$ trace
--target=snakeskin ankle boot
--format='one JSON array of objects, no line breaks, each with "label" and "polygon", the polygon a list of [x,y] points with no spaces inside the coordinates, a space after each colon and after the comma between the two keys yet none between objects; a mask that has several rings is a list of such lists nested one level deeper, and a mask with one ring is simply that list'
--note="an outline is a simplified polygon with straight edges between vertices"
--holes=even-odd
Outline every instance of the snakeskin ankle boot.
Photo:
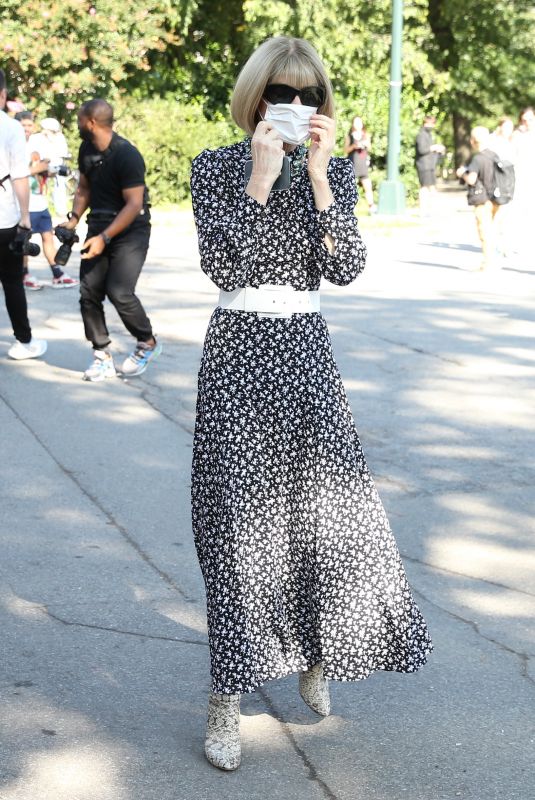
[{"label": "snakeskin ankle boot", "polygon": [[299,673],[299,691],[302,698],[307,705],[315,712],[323,716],[328,716],[330,713],[330,700],[328,682],[324,677],[321,663],[318,663],[307,671]]},{"label": "snakeskin ankle boot", "polygon": [[205,753],[209,762],[216,767],[223,770],[234,770],[239,766],[241,757],[240,730],[240,694],[227,695],[210,693],[208,708],[208,716],[205,746]]}]

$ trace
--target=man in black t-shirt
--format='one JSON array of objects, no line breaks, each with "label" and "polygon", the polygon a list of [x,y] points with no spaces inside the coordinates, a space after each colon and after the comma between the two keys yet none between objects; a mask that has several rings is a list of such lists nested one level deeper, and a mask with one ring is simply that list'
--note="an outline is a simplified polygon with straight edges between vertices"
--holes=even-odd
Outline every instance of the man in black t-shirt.
[{"label": "man in black t-shirt", "polygon": [[496,259],[497,227],[501,218],[497,217],[501,207],[493,201],[494,165],[495,153],[489,148],[490,136],[488,129],[482,126],[477,126],[471,132],[471,144],[474,150],[470,163],[466,166],[461,166],[457,171],[457,175],[469,185],[468,200],[469,204],[474,206],[477,230],[481,243],[483,254],[483,260],[480,266],[480,271],[496,267]]},{"label": "man in black t-shirt", "polygon": [[86,336],[93,346],[93,361],[84,374],[84,380],[99,381],[117,374],[109,348],[110,340],[104,313],[103,302],[106,295],[113,304],[126,328],[137,339],[137,345],[123,363],[120,372],[128,378],[144,373],[150,360],[158,356],[163,348],[154,336],[150,322],[135,292],[135,287],[146,257],[150,236],[150,217],[148,192],[145,183],[145,164],[139,151],[129,142],[113,132],[113,107],[103,99],[94,99],[83,104],[78,113],[78,125],[82,142],[79,152],[80,179],[75,195],[72,211],[62,226],[73,230],[88,207],[88,236],[84,245],[80,274],[80,305]]}]

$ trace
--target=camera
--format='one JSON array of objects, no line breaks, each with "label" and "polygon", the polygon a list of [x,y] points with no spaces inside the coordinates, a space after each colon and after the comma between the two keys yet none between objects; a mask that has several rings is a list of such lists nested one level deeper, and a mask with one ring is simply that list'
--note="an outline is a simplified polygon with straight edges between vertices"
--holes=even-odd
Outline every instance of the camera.
[{"label": "camera", "polygon": [[49,165],[48,172],[49,176],[57,176],[68,177],[70,173],[70,170],[68,166],[63,164],[56,164],[52,165]]},{"label": "camera", "polygon": [[30,256],[34,257],[40,254],[40,246],[30,241],[32,234],[30,229],[22,227],[18,225],[15,237],[9,245],[9,249],[15,254],[21,256]]},{"label": "camera", "polygon": [[67,162],[71,161],[72,156],[69,154],[51,163],[49,163],[48,168],[48,177],[54,177],[58,176],[63,177],[69,177],[72,173],[71,168]]},{"label": "camera", "polygon": [[57,226],[54,231],[55,235],[61,243],[61,245],[56,254],[55,259],[55,264],[59,266],[65,266],[69,260],[72,250],[73,245],[79,241],[79,237],[75,232],[75,231],[61,226]]}]

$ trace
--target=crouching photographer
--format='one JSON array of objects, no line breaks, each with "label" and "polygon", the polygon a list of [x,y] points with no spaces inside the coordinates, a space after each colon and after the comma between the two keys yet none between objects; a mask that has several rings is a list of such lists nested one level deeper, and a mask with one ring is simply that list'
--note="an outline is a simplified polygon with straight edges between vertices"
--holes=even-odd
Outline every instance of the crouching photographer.
[{"label": "crouching photographer", "polygon": [[74,230],[79,220],[88,208],[88,237],[84,243],[80,273],[80,302],[86,337],[93,345],[93,360],[83,377],[89,381],[101,381],[117,374],[109,347],[111,342],[106,324],[103,303],[106,296],[112,302],[126,328],[136,340],[136,345],[119,370],[127,378],[144,373],[150,360],[158,356],[162,348],[154,336],[150,322],[134,290],[147,254],[150,236],[150,218],[148,192],[145,183],[145,166],[142,156],[132,144],[113,131],[113,107],[103,99],[94,99],[83,104],[78,113],[78,125],[82,142],[79,152],[80,179],[75,194],[72,212],[59,228],[65,232]]},{"label": "crouching photographer", "polygon": [[46,341],[32,338],[32,332],[28,318],[26,296],[23,283],[23,258],[25,254],[35,254],[36,245],[30,243],[29,189],[28,182],[29,169],[26,154],[26,144],[23,131],[19,123],[7,116],[4,112],[7,96],[5,73],[0,69],[0,281],[3,287],[6,306],[16,341],[8,351],[9,357],[18,360],[42,356],[48,347]]}]

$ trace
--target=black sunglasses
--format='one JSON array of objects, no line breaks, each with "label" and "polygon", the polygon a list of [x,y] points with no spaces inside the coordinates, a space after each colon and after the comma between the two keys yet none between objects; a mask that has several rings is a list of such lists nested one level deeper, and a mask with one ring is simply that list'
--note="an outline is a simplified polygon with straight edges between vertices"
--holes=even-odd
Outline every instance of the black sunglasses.
[{"label": "black sunglasses", "polygon": [[285,84],[277,84],[275,83],[266,85],[263,96],[265,100],[273,104],[291,104],[298,95],[303,105],[318,108],[324,104],[326,97],[326,93],[324,87],[320,86],[310,86],[298,89]]}]

